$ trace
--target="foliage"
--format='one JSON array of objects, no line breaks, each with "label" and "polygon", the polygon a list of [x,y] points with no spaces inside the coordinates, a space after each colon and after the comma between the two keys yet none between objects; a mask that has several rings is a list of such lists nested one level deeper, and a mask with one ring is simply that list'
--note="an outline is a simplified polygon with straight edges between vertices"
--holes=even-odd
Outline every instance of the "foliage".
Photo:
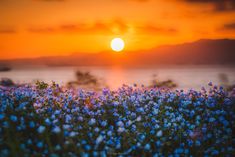
[{"label": "foliage", "polygon": [[70,90],[62,88],[55,84],[51,85],[46,85],[41,82],[34,86],[25,86],[4,88],[0,88],[0,156],[49,156],[53,157],[60,156],[116,156],[120,155],[127,156],[214,156],[232,156],[235,152],[233,145],[234,137],[231,135],[235,125],[234,102],[235,102],[234,95],[229,95],[221,88],[211,85],[208,92],[204,88],[200,91],[191,90],[186,92],[155,88],[137,87],[124,86],[115,91],[104,89],[101,93],[93,92],[87,92],[83,90]]},{"label": "foliage", "polygon": [[177,84],[173,81],[169,79],[164,81],[159,81],[161,80],[156,79],[156,75],[153,75],[153,78],[150,84],[150,87],[166,88],[170,88],[171,89],[177,87]]},{"label": "foliage", "polygon": [[79,87],[84,89],[88,89],[99,90],[101,89],[101,85],[105,84],[100,82],[102,81],[100,80],[95,76],[91,74],[89,73],[91,72],[87,72],[77,71],[76,74],[76,81],[71,81],[67,83],[69,84],[67,84],[69,88],[74,88]]},{"label": "foliage", "polygon": [[14,86],[15,84],[11,79],[7,78],[2,78],[0,82],[0,85],[3,86]]},{"label": "foliage", "polygon": [[36,88],[41,90],[46,89],[47,89],[48,85],[48,84],[42,81],[37,80],[35,84],[36,84]]}]

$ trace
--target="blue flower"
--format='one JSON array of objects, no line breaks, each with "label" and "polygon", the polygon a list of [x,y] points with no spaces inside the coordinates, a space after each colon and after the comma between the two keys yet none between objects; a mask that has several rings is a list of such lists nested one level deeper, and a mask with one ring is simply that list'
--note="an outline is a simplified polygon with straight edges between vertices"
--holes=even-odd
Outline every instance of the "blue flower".
[{"label": "blue flower", "polygon": [[152,129],[150,132],[151,135],[154,135],[155,133],[154,129],[153,131]]},{"label": "blue flower", "polygon": [[120,149],[121,148],[121,144],[120,141],[117,141],[115,145],[117,145],[115,147],[116,149]]},{"label": "blue flower", "polygon": [[106,151],[101,151],[100,153],[100,157],[106,157],[107,156],[105,152]]},{"label": "blue flower", "polygon": [[143,134],[139,135],[140,142],[141,141],[145,140],[146,136]]},{"label": "blue flower", "polygon": [[118,121],[117,124],[117,126],[122,127],[124,126],[124,123],[122,121]]},{"label": "blue flower", "polygon": [[65,119],[66,123],[69,123],[72,119],[73,118],[69,115],[66,115]]},{"label": "blue flower", "polygon": [[51,122],[49,118],[46,118],[45,121],[46,124],[49,125],[51,124]]},{"label": "blue flower", "polygon": [[92,156],[96,157],[99,156],[99,153],[95,151],[92,153]]},{"label": "blue flower", "polygon": [[14,115],[11,115],[10,117],[11,121],[16,122],[18,118]]},{"label": "blue flower", "polygon": [[38,148],[42,148],[43,146],[43,142],[38,142],[37,145]]},{"label": "blue flower", "polygon": [[128,127],[131,126],[132,122],[133,121],[129,120],[126,122],[126,126]]},{"label": "blue flower", "polygon": [[141,121],[142,117],[141,119],[141,116],[138,116],[136,120],[137,122]]},{"label": "blue flower", "polygon": [[201,144],[202,143],[198,140],[196,140],[195,144],[196,146],[200,146]]},{"label": "blue flower", "polygon": [[189,149],[185,149],[184,152],[185,154],[189,154]]},{"label": "blue flower", "polygon": [[88,135],[89,138],[92,138],[93,134],[92,132],[89,132]]},{"label": "blue flower", "polygon": [[120,133],[124,132],[125,130],[125,128],[121,127],[119,127],[117,131]]},{"label": "blue flower", "polygon": [[157,115],[159,112],[159,110],[154,108],[152,112],[153,115]]},{"label": "blue flower", "polygon": [[136,125],[132,125],[131,127],[131,131],[134,132],[136,131]]},{"label": "blue flower", "polygon": [[91,146],[87,144],[87,146],[86,144],[84,148],[87,152],[88,151],[91,149]]},{"label": "blue flower", "polygon": [[159,130],[156,135],[158,136],[156,137],[161,137],[163,134],[162,130]]},{"label": "blue flower", "polygon": [[83,145],[84,145],[88,142],[86,140],[82,140],[81,143]]},{"label": "blue flower", "polygon": [[57,115],[58,115],[62,112],[60,110],[56,110],[54,113]]},{"label": "blue flower", "polygon": [[113,104],[114,106],[118,106],[119,104],[119,102],[118,101],[114,101]]},{"label": "blue flower", "polygon": [[24,109],[25,107],[28,103],[29,102],[25,102],[21,103],[18,107],[20,109]]},{"label": "blue flower", "polygon": [[[76,91],[72,89],[67,90],[66,87],[61,88],[58,86],[48,87],[44,89],[40,89],[30,86],[25,86],[0,88],[0,123],[3,125],[0,128],[0,136],[8,138],[6,135],[7,130],[15,130],[17,133],[15,138],[21,140],[17,145],[27,157],[31,153],[36,156],[43,154],[50,157],[50,153],[47,138],[53,136],[48,140],[53,140],[50,147],[57,156],[62,149],[62,144],[66,147],[65,153],[72,157],[78,155],[91,156],[106,156],[113,152],[118,152],[120,156],[137,155],[144,155],[167,156],[194,156],[196,148],[203,147],[203,156],[225,156],[232,153],[234,150],[231,144],[232,132],[232,124],[234,124],[235,116],[232,109],[234,102],[233,93],[227,92],[214,86],[208,90],[199,91],[191,90],[187,91],[152,88],[144,88],[124,86],[118,89],[112,91],[108,90],[104,93],[82,90]],[[4,147],[0,152],[0,156],[4,156],[4,149],[8,148],[4,142],[6,139],[0,137],[0,145]],[[31,136],[30,131],[36,131],[37,134]],[[76,149],[85,153],[75,154]],[[17,121],[17,125],[11,123]],[[54,144],[59,142],[61,145]],[[167,148],[167,154],[164,153]],[[9,150],[7,149],[9,157]]]},{"label": "blue flower", "polygon": [[109,130],[107,133],[108,136],[112,136],[112,131]]},{"label": "blue flower", "polygon": [[213,156],[215,156],[219,154],[219,151],[217,150],[213,150],[212,153]]},{"label": "blue flower", "polygon": [[56,133],[60,133],[61,131],[61,129],[57,126],[53,128],[52,132]]},{"label": "blue flower", "polygon": [[230,124],[229,123],[227,120],[223,120],[222,122],[225,127],[226,127]]},{"label": "blue flower", "polygon": [[146,144],[144,148],[146,150],[150,150],[151,147],[150,144]]},{"label": "blue flower", "polygon": [[177,148],[175,151],[175,153],[180,154],[184,152],[185,151],[181,148]]},{"label": "blue flower", "polygon": [[212,138],[212,134],[210,132],[208,135],[207,133],[207,138],[210,138],[208,139]]},{"label": "blue flower", "polygon": [[0,114],[0,120],[4,119],[5,115],[4,114]]},{"label": "blue flower", "polygon": [[212,116],[210,119],[209,117],[209,122],[214,122],[215,120],[214,116],[213,118]]},{"label": "blue flower", "polygon": [[46,129],[45,126],[41,126],[37,129],[38,133],[43,133],[45,130]]},{"label": "blue flower", "polygon": [[101,126],[105,127],[107,125],[107,121],[102,121],[101,124]]},{"label": "blue flower", "polygon": [[22,150],[26,148],[25,144],[20,144],[20,149]]},{"label": "blue flower", "polygon": [[206,127],[202,127],[202,132],[205,133],[206,133],[207,129]]},{"label": "blue flower", "polygon": [[68,134],[70,135],[68,136],[73,137],[77,135],[77,133],[73,131]]},{"label": "blue flower", "polygon": [[157,147],[161,146],[161,144],[162,144],[160,140],[159,140],[155,143]]},{"label": "blue flower", "polygon": [[32,121],[29,122],[29,127],[32,128],[36,127],[35,126],[35,123]]},{"label": "blue flower", "polygon": [[99,132],[100,130],[97,126],[94,130],[95,132]]},{"label": "blue flower", "polygon": [[61,147],[58,143],[55,147],[55,150],[58,150],[56,151],[61,150]]},{"label": "blue flower", "polygon": [[28,139],[27,142],[28,145],[31,145],[32,144],[32,140],[30,139]]},{"label": "blue flower", "polygon": [[99,145],[103,140],[105,138],[101,135],[100,134],[97,138],[95,143],[97,144],[95,145]]},{"label": "blue flower", "polygon": [[51,156],[49,157],[58,157],[60,156],[54,153],[53,153],[49,155]]},{"label": "blue flower", "polygon": [[64,133],[63,131],[65,137],[69,136],[69,131],[65,130],[64,129]]},{"label": "blue flower", "polygon": [[140,107],[141,108],[137,108],[137,112],[141,112],[140,113],[144,112],[144,108]]},{"label": "blue flower", "polygon": [[91,121],[88,122],[89,125],[94,125],[96,122],[97,121],[93,118],[89,120]]},{"label": "blue flower", "polygon": [[78,119],[79,121],[83,121],[83,117],[81,116],[79,116]]}]

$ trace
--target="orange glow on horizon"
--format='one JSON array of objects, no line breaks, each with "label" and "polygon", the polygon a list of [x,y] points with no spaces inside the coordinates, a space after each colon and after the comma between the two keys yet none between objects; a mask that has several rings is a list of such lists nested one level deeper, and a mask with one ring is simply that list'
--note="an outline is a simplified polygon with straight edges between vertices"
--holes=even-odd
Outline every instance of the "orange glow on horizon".
[{"label": "orange glow on horizon", "polygon": [[178,1],[174,0],[170,1],[158,0],[159,1],[149,0],[142,1],[136,0],[116,0],[112,1],[106,0],[97,1],[89,0],[83,0],[79,1],[75,0],[54,1],[46,0],[23,0],[21,1],[15,0],[9,1],[0,1],[0,20],[0,38],[0,59],[25,58],[29,58],[45,56],[52,56],[69,55],[75,53],[95,53],[105,51],[110,51],[110,41],[117,36],[122,38],[125,42],[125,51],[135,51],[146,50],[163,45],[172,45],[207,38],[211,39],[226,38],[235,38],[235,25],[234,21],[235,13],[234,9],[223,7],[216,9],[217,3],[221,3],[221,7],[223,2],[217,2],[198,3],[187,0]]}]

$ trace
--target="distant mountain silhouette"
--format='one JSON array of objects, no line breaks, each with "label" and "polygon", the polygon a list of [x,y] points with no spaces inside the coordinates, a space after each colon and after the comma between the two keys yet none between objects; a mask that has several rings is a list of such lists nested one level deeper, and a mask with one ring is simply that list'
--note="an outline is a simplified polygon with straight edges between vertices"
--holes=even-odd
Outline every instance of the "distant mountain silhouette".
[{"label": "distant mountain silhouette", "polygon": [[216,64],[231,65],[235,65],[235,39],[218,39],[214,40],[210,39],[203,39],[194,42],[175,45],[169,45],[157,47],[149,50],[121,52],[122,53],[106,52],[102,52],[94,54],[86,53],[76,53],[72,55],[68,56],[47,57],[43,57],[34,59],[21,59],[4,61],[0,61],[0,63],[13,65],[24,65],[22,64],[31,65],[37,65],[60,66],[108,66],[112,65],[133,66],[149,66],[158,65],[181,64]]}]

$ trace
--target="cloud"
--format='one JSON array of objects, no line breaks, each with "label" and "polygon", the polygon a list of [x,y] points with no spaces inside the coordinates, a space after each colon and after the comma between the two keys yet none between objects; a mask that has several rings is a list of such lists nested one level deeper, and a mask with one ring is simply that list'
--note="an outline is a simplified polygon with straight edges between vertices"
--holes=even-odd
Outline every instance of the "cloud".
[{"label": "cloud", "polygon": [[231,23],[224,24],[219,30],[228,31],[235,31],[235,22],[231,22]]},{"label": "cloud", "polygon": [[33,0],[36,1],[49,2],[62,2],[67,0]]},{"label": "cloud", "polygon": [[183,1],[194,4],[211,4],[213,7],[213,11],[219,12],[224,11],[235,11],[235,0],[183,0]]},{"label": "cloud", "polygon": [[[48,27],[31,27],[27,30],[30,32],[37,33],[72,33],[89,34],[98,34],[102,33],[103,34],[115,33],[123,33],[127,32],[127,30],[128,26],[126,24],[116,21],[111,22],[107,22],[97,21],[98,22],[90,23],[84,23],[68,24],[64,24],[56,26]],[[114,29],[116,30],[113,30]]]},{"label": "cloud", "polygon": [[[60,1],[68,1],[66,0],[33,0],[36,1],[43,1],[47,2]],[[146,2],[151,0],[128,0],[131,1],[142,2]]]},{"label": "cloud", "polygon": [[129,0],[131,1],[142,2],[146,2],[151,0]]},{"label": "cloud", "polygon": [[56,29],[52,27],[32,27],[28,28],[28,31],[34,33],[55,33],[56,31]]},{"label": "cloud", "polygon": [[114,19],[116,20],[108,21],[97,21],[93,23],[82,23],[64,24],[56,26],[44,27],[31,27],[27,30],[30,32],[37,33],[72,33],[95,34],[93,33],[100,34],[106,34],[115,33],[120,34],[128,32],[129,26],[123,21],[119,19]]},{"label": "cloud", "polygon": [[88,34],[123,34],[131,32],[133,30],[138,33],[147,34],[170,34],[178,32],[175,28],[161,27],[157,27],[154,25],[147,24],[141,25],[130,25],[122,20],[120,19],[114,19],[116,20],[108,21],[97,21],[93,23],[84,23],[68,24],[64,24],[56,26],[44,27],[32,27],[28,28],[28,31],[34,33],[43,33],[47,34],[52,33],[69,33]]},{"label": "cloud", "polygon": [[15,29],[11,28],[0,28],[0,34],[13,34],[17,32]]},{"label": "cloud", "polygon": [[163,27],[159,27],[152,25],[146,25],[138,27],[139,30],[144,33],[151,34],[163,34],[165,35],[170,34],[174,34],[178,32],[179,31],[175,28],[171,28],[165,27],[161,26]]}]

